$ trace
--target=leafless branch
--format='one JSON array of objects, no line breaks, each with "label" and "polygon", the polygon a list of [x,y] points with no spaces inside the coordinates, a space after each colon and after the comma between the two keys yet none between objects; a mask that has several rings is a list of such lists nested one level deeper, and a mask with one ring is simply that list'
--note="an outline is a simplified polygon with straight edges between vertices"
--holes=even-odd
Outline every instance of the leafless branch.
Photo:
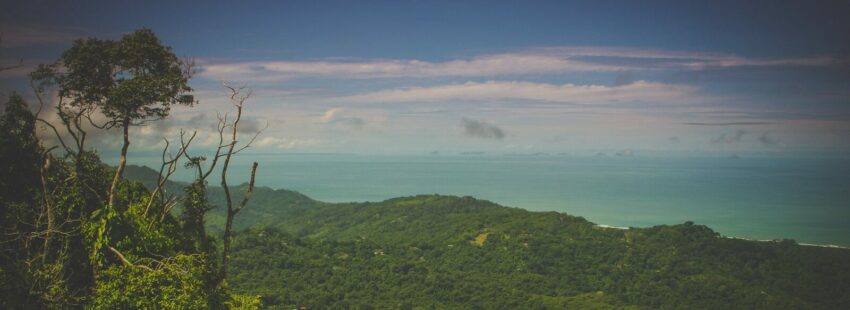
[{"label": "leafless branch", "polygon": [[239,212],[246,206],[248,201],[251,197],[254,189],[256,171],[258,167],[258,162],[253,162],[250,179],[249,185],[247,190],[240,204],[237,208],[233,210],[234,216]]},{"label": "leafless branch", "polygon": [[233,154],[237,154],[243,150],[246,149],[252,145],[252,144],[259,135],[268,128],[268,123],[266,123],[266,125],[255,133],[249,141],[249,142],[245,144],[245,145],[233,152]]},{"label": "leafless branch", "polygon": [[[247,95],[242,95],[243,87],[236,88],[223,83],[222,84],[231,91],[230,99],[236,110],[236,114],[234,120],[229,126],[229,142],[226,144],[220,142],[218,150],[225,146],[227,150],[220,154],[217,153],[216,159],[221,155],[224,159],[221,174],[221,186],[224,192],[226,201],[227,213],[223,239],[222,262],[220,267],[219,278],[223,279],[226,277],[230,251],[233,220],[236,215],[245,207],[253,192],[256,170],[258,165],[255,161],[252,166],[250,183],[243,199],[239,205],[234,207],[229,187],[227,183],[227,173],[232,156],[238,152],[246,148],[253,142],[257,135],[255,135],[242,149],[234,150],[237,143],[237,135],[240,121],[242,117],[243,106],[245,101],[253,95],[250,90]],[[224,127],[228,124],[220,122],[220,140],[224,141],[223,136]]]},{"label": "leafless branch", "polygon": [[171,142],[164,138],[166,144],[162,153],[162,163],[159,172],[157,185],[150,197],[144,212],[145,217],[147,215],[154,201],[159,193],[162,192],[165,184],[171,176],[176,170],[179,158],[182,157],[188,147],[196,136],[197,132],[193,132],[188,141],[184,140],[185,133],[182,129],[180,130],[181,144],[178,149],[177,154],[166,159],[166,155]]},{"label": "leafless branch", "polygon": [[193,57],[184,57],[181,62],[183,71],[183,75],[187,77],[187,79],[191,79],[197,71],[195,60]]},{"label": "leafless branch", "polygon": [[111,121],[108,121],[102,124],[98,124],[93,120],[92,115],[94,112],[94,110],[89,110],[85,115],[86,119],[88,120],[89,124],[96,128],[103,130],[108,129],[110,129],[115,126],[115,122]]},{"label": "leafless branch", "polygon": [[70,153],[71,150],[68,148],[64,140],[60,134],[55,126],[47,121],[41,118],[40,115],[45,105],[45,103],[42,95],[43,93],[43,89],[36,86],[34,81],[30,80],[30,85],[40,105],[34,115],[36,121],[39,121],[48,126],[54,133],[57,139],[65,151]]},{"label": "leafless branch", "polygon": [[139,268],[144,269],[148,271],[154,271],[151,268],[144,265],[135,265],[125,258],[125,256],[112,246],[109,246],[108,249],[115,254],[124,265],[134,268]]},{"label": "leafless branch", "polygon": [[160,223],[164,221],[166,217],[176,205],[178,201],[176,197],[172,196],[165,200],[167,201],[163,204],[164,206],[162,212],[160,215],[159,220]]}]

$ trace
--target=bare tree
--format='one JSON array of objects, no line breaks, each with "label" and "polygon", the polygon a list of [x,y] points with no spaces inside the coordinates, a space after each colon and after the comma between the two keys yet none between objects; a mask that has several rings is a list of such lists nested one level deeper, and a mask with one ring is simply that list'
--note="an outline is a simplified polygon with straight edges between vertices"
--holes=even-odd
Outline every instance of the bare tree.
[{"label": "bare tree", "polygon": [[234,88],[226,84],[223,85],[230,91],[230,98],[231,102],[236,109],[236,114],[233,122],[230,126],[230,142],[226,145],[227,149],[222,155],[224,158],[221,174],[221,185],[225,195],[227,207],[227,214],[223,239],[222,262],[220,268],[220,279],[222,280],[226,277],[230,251],[233,219],[240,211],[244,209],[253,192],[254,188],[256,171],[258,166],[258,162],[253,162],[250,175],[250,180],[246,191],[243,198],[238,206],[234,206],[233,201],[227,181],[227,173],[232,156],[248,148],[254,141],[264,128],[259,131],[245,144],[237,149],[237,138],[238,128],[242,115],[243,108],[245,101],[253,95],[250,89],[247,94],[242,94],[245,87]]},{"label": "bare tree", "polygon": [[[235,109],[234,119],[230,120],[228,114],[219,114],[217,128],[219,139],[215,152],[211,157],[209,166],[203,168],[203,163],[208,158],[201,156],[191,156],[188,151],[182,154],[188,161],[187,165],[196,169],[197,177],[193,186],[199,186],[201,191],[205,193],[207,181],[221,160],[221,167],[220,184],[225,195],[226,205],[226,219],[223,238],[223,245],[221,261],[215,284],[219,286],[226,276],[232,240],[233,222],[236,215],[245,208],[253,193],[258,163],[254,162],[251,168],[248,186],[240,202],[235,202],[227,179],[231,161],[233,156],[250,147],[262,131],[266,129],[268,125],[258,131],[244,144],[239,144],[238,136],[240,124],[242,120],[244,104],[252,96],[252,92],[244,87],[233,87],[223,82],[224,87],[228,89],[231,103]],[[203,218],[208,206],[192,206],[199,209],[192,219],[187,219],[194,222],[197,237],[202,244],[206,242],[206,238],[203,226]]]}]

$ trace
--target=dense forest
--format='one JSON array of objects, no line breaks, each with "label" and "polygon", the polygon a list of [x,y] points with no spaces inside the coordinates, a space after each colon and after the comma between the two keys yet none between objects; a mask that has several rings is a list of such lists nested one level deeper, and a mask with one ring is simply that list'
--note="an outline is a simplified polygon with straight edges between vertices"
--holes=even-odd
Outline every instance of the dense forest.
[{"label": "dense forest", "polygon": [[[321,203],[295,192],[256,187],[251,206],[242,217],[241,231],[234,236],[232,271],[227,277],[233,291],[260,295],[265,307],[287,309],[303,306],[310,308],[527,308],[550,309],[575,308],[687,308],[835,309],[850,307],[850,249],[798,245],[792,240],[761,242],[723,237],[706,226],[689,223],[642,228],[618,229],[599,226],[580,217],[554,212],[531,212],[469,197],[428,195],[399,198],[373,203]],[[133,167],[131,177],[150,184],[156,175],[150,168]],[[222,225],[220,210],[212,209],[208,226],[213,230]],[[209,191],[212,204],[223,203],[219,189],[212,186]]]},{"label": "dense forest", "polygon": [[[723,237],[707,227],[691,223],[627,229],[604,228],[577,216],[554,212],[532,212],[473,198],[433,195],[397,198],[381,202],[332,204],[316,201],[299,193],[253,185],[254,173],[267,173],[254,164],[251,171],[232,171],[251,175],[250,182],[239,185],[227,184],[229,161],[250,145],[250,139],[236,139],[243,106],[248,98],[240,88],[227,87],[234,109],[218,122],[219,145],[207,154],[191,145],[195,134],[185,132],[164,149],[162,165],[153,169],[133,165],[127,150],[133,138],[129,128],[169,117],[171,106],[200,104],[191,95],[192,62],[180,59],[149,30],[141,29],[116,40],[80,39],[54,63],[40,66],[31,76],[36,103],[27,103],[20,94],[8,95],[0,124],[0,255],[0,309],[220,309],[291,308],[376,309],[393,308],[414,309],[711,308],[763,308],[850,309],[850,250],[797,245],[794,241],[757,242]],[[117,166],[106,166],[87,140],[93,130],[123,137]],[[168,179],[178,169],[191,169],[196,178],[187,184]],[[43,116],[50,109],[59,117],[53,124]],[[56,94],[57,102],[47,102],[48,94]]]},{"label": "dense forest", "polygon": [[837,309],[850,307],[850,250],[800,246],[789,240],[774,242],[756,242],[722,237],[707,227],[691,223],[629,230],[602,228],[581,218],[554,212],[542,213],[504,207],[468,197],[418,196],[390,200],[378,203],[346,204],[325,204],[285,218],[277,225],[243,231],[236,238],[232,273],[229,280],[235,290],[262,295],[266,304],[290,307],[303,304],[323,308],[371,307],[380,308],[525,308],[548,309],[575,308],[749,308],[780,309],[784,308]]}]

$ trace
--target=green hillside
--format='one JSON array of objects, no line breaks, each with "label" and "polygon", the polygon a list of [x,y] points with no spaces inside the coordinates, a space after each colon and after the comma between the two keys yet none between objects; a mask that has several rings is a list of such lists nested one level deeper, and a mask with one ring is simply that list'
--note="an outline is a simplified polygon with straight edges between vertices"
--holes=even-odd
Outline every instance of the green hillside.
[{"label": "green hillside", "polygon": [[237,236],[230,284],[238,291],[262,295],[267,305],[288,308],[304,305],[314,308],[406,308],[552,308],[718,308],[809,308],[833,309],[850,307],[850,251],[845,249],[799,246],[792,241],[758,242],[724,238],[707,227],[690,223],[624,230],[598,227],[582,218],[554,212],[530,212],[468,197],[434,196],[416,196],[375,203],[321,204],[298,214],[288,214],[272,227],[250,229]]},{"label": "green hillside", "polygon": [[[533,308],[548,309],[575,308],[756,308],[769,309],[786,308],[850,308],[850,250],[796,245],[794,241],[759,242],[725,238],[705,226],[690,223],[626,229],[603,228],[580,217],[554,212],[531,212],[469,197],[429,195],[391,199],[383,202],[330,204],[318,202],[296,192],[259,187],[235,227],[248,228],[236,236],[229,285],[240,293],[261,295],[266,306],[288,310],[299,305],[314,308]],[[214,229],[220,227],[224,215],[219,207],[209,214],[207,224]],[[220,188],[210,186],[210,199],[215,206],[224,203]],[[131,169],[133,178],[155,177],[148,168]],[[172,192],[186,184],[173,182],[168,186]]]},{"label": "green hillside", "polygon": [[[287,218],[295,214],[299,214],[306,208],[320,203],[300,193],[283,189],[272,189],[268,187],[255,187],[249,206],[234,219],[234,228],[243,229],[257,225],[269,225],[276,224],[280,219]],[[209,202],[215,207],[207,214],[206,223],[208,228],[214,231],[220,231],[224,225],[225,217],[225,196],[221,188],[215,184],[211,184],[208,190]],[[132,180],[140,182],[150,189],[155,188],[158,178],[158,172],[146,166],[128,165],[126,169],[126,178]],[[183,197],[185,188],[190,184],[184,182],[172,181],[167,181],[164,187],[167,193]],[[242,199],[247,184],[237,186],[232,186],[233,199],[237,201]],[[178,215],[180,211],[180,204],[171,212]]]}]

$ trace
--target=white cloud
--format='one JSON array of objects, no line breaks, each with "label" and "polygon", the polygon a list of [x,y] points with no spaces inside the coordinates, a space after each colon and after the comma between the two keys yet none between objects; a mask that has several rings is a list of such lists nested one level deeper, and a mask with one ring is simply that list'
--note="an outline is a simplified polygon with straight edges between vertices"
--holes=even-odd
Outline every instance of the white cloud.
[{"label": "white cloud", "polygon": [[319,77],[353,79],[407,77],[461,77],[552,74],[575,72],[612,72],[624,70],[640,70],[673,69],[693,70],[750,66],[824,66],[849,63],[847,59],[826,56],[770,59],[750,58],[729,54],[643,49],[620,47],[555,47],[535,49],[513,53],[479,55],[466,59],[458,59],[440,62],[432,62],[420,60],[378,59],[345,61],[333,60],[303,61],[265,61],[243,62],[201,61],[201,77],[218,80],[233,79],[243,79],[253,81],[280,81],[301,77]]},{"label": "white cloud", "polygon": [[221,63],[204,63],[199,76],[210,79],[248,79],[256,81],[281,81],[296,77],[314,76],[340,78],[355,78],[427,77],[456,76],[485,76],[552,73],[579,71],[616,71],[624,68],[618,66],[589,64],[564,58],[545,55],[521,54],[500,54],[475,57],[467,60],[455,60],[443,62],[431,62],[416,60],[394,60],[338,61],[306,61],[302,62],[290,61]]},{"label": "white cloud", "polygon": [[374,103],[405,102],[469,101],[524,100],[582,104],[644,101],[672,103],[689,102],[704,99],[696,93],[696,88],[691,86],[667,84],[644,81],[638,81],[630,84],[617,86],[565,84],[561,85],[516,81],[490,81],[486,82],[472,82],[425,87],[412,87],[378,91],[364,94],[335,98],[334,101]]},{"label": "white cloud", "polygon": [[294,149],[305,148],[313,147],[322,143],[322,141],[313,139],[293,139],[289,138],[267,137],[262,137],[257,140],[254,145],[260,148]]},{"label": "white cloud", "polygon": [[318,117],[314,123],[328,126],[332,128],[352,130],[358,131],[382,125],[387,119],[387,112],[380,109],[352,109],[335,107],[327,110],[319,117]]},{"label": "white cloud", "polygon": [[341,108],[332,108],[328,110],[319,118],[319,122],[323,123],[327,123],[332,121],[336,119],[337,115],[338,114],[342,112],[344,110]]},{"label": "white cloud", "polygon": [[623,47],[588,47],[574,46],[572,47],[563,47],[543,48],[528,52],[552,56],[565,57],[592,62],[595,57],[597,61],[605,61],[599,58],[607,58],[608,61],[616,59],[622,66],[630,68],[657,69],[671,68],[698,69],[758,66],[817,66],[846,65],[850,63],[850,59],[823,55],[806,57],[788,58],[753,58],[740,56],[732,54],[652,49],[646,49]]}]

